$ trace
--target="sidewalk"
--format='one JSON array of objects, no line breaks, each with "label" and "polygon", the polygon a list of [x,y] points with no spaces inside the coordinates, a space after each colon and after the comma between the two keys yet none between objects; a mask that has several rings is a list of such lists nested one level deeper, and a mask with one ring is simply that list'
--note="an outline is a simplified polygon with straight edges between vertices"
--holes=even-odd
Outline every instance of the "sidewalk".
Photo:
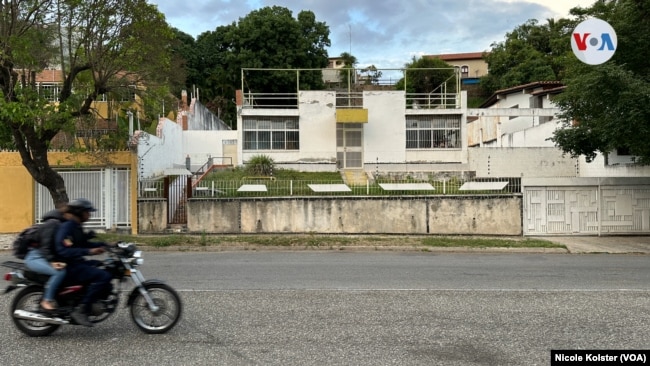
[{"label": "sidewalk", "polygon": [[645,254],[650,254],[650,236],[545,236],[541,237],[529,237],[536,239],[545,240],[565,245],[570,253],[574,254],[589,253],[601,253],[622,254],[626,253]]}]

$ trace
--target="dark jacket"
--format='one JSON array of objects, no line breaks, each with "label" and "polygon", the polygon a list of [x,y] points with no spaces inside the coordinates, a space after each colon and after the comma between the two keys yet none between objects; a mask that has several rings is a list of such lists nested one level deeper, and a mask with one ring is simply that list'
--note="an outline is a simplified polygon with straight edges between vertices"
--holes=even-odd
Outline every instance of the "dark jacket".
[{"label": "dark jacket", "polygon": [[90,249],[93,248],[105,246],[105,243],[99,242],[90,242],[87,235],[83,230],[81,224],[74,220],[69,220],[60,225],[55,237],[55,246],[57,255],[61,260],[69,265],[79,264],[85,261],[84,256],[89,255]]},{"label": "dark jacket", "polygon": [[55,209],[46,213],[43,217],[41,227],[39,231],[39,247],[37,248],[45,259],[49,261],[54,261],[57,257],[54,246],[55,235],[60,227],[61,223],[65,221],[63,214],[58,210]]}]

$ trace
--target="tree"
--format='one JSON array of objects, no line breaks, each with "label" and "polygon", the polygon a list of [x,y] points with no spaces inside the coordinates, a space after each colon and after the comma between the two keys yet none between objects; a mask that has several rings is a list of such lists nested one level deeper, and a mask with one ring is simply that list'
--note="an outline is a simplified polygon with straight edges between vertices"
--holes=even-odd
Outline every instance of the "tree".
[{"label": "tree", "polygon": [[[220,111],[222,118],[236,120],[236,111],[233,102],[236,90],[241,88],[241,68],[280,69],[320,69],[327,66],[328,58],[326,47],[330,46],[329,27],[323,22],[318,22],[312,11],[300,11],[295,19],[289,9],[277,6],[261,8],[250,13],[236,22],[199,35],[196,42],[198,53],[194,60],[188,60],[188,65],[193,69],[198,71],[201,78],[196,84],[202,92],[202,98],[207,101],[206,105],[214,112]],[[255,71],[245,74],[244,86],[247,90],[263,93],[284,93],[296,90],[296,72],[259,72]],[[299,87],[304,90],[323,88],[322,73],[318,71],[300,72]]]},{"label": "tree", "polygon": [[425,57],[417,58],[414,56],[410,63],[405,64],[405,77],[399,80],[394,87],[398,90],[405,90],[409,93],[427,93],[436,92],[440,93],[442,88],[446,86],[446,93],[456,93],[456,80],[452,80],[454,76],[453,66],[438,58]]},{"label": "tree", "polygon": [[[0,131],[10,131],[25,168],[36,181],[47,188],[56,207],[69,200],[63,179],[49,164],[47,156],[50,140],[61,131],[74,131],[76,119],[93,114],[92,103],[102,94],[123,92],[146,81],[153,87],[164,84],[169,68],[168,48],[173,36],[162,14],[144,0],[14,0],[0,4],[0,113]],[[62,70],[63,83],[57,96],[58,104],[49,103],[36,87],[34,75],[48,65],[59,66]]]},{"label": "tree", "polygon": [[484,54],[484,58],[488,65],[489,74],[481,78],[481,87],[485,95],[490,95],[496,91],[514,86],[540,81],[557,81],[564,75],[565,61],[571,57],[570,34],[577,24],[575,20],[562,19],[556,20],[550,19],[544,24],[540,25],[537,20],[532,19],[517,27],[511,32],[507,33],[505,41],[492,44],[490,52]]},{"label": "tree", "polygon": [[383,74],[382,71],[377,69],[375,65],[371,65],[361,70],[361,73],[365,75],[363,77],[364,79],[366,84],[378,84],[380,79]]},{"label": "tree", "polygon": [[568,65],[565,80],[566,88],[564,92],[556,97],[556,101],[561,110],[562,128],[555,131],[551,139],[566,153],[574,157],[584,155],[591,162],[598,152],[607,154],[617,149],[628,151],[630,155],[636,156],[636,163],[643,164],[650,164],[650,80],[650,49],[646,46],[650,40],[650,24],[646,21],[650,10],[650,3],[645,1],[627,0],[599,2],[586,9],[579,9],[573,12],[581,19],[591,16],[605,20],[616,30],[618,41],[618,45],[614,57],[602,65],[592,66],[580,63],[574,56]]},{"label": "tree", "polygon": [[351,54],[347,52],[342,52],[340,56],[343,62],[343,66],[341,71],[339,72],[341,83],[346,86],[355,82],[355,75],[356,71],[355,69],[358,62],[356,57]]},{"label": "tree", "polygon": [[201,75],[197,67],[200,63],[198,59],[199,56],[195,39],[190,35],[172,27],[174,38],[171,44],[171,64],[174,71],[169,81],[169,85],[171,93],[176,96],[180,95],[183,90],[187,90],[188,87],[195,86],[201,79]]}]

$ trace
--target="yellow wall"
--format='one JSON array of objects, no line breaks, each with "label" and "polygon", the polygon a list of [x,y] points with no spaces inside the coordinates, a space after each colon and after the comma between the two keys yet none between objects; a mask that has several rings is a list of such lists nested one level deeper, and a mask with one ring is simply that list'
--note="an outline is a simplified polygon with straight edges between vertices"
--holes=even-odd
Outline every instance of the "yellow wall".
[{"label": "yellow wall", "polygon": [[0,232],[19,232],[30,224],[34,222],[34,181],[23,166],[4,166],[4,158],[5,153],[0,153],[0,185]]},{"label": "yellow wall", "polygon": [[[0,233],[16,233],[35,222],[34,211],[34,200],[35,182],[22,164],[19,153],[0,151]],[[88,154],[82,153],[48,152],[48,160],[53,168],[77,168],[81,169],[98,168],[109,166],[131,167],[131,180],[133,196],[131,200],[132,214],[131,223],[137,222],[137,199],[136,195],[137,189],[137,160],[135,156],[128,151]],[[132,228],[132,231],[137,230],[137,226]]]}]

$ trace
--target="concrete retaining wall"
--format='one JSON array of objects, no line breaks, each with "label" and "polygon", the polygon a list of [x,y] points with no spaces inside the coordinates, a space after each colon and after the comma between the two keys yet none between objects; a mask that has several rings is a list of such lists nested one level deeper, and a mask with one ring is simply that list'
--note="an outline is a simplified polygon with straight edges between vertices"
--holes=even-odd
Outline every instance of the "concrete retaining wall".
[{"label": "concrete retaining wall", "polygon": [[[522,235],[522,196],[496,196],[392,197],[311,197],[232,199],[191,199],[188,203],[188,231],[196,233],[360,233],[476,235]],[[139,201],[139,227],[141,233],[163,232],[165,228],[166,210],[164,201]]]},{"label": "concrete retaining wall", "polygon": [[166,231],[167,227],[167,201],[165,200],[155,199],[157,200],[142,200],[138,201],[138,232],[143,234],[148,233],[162,233]]}]

